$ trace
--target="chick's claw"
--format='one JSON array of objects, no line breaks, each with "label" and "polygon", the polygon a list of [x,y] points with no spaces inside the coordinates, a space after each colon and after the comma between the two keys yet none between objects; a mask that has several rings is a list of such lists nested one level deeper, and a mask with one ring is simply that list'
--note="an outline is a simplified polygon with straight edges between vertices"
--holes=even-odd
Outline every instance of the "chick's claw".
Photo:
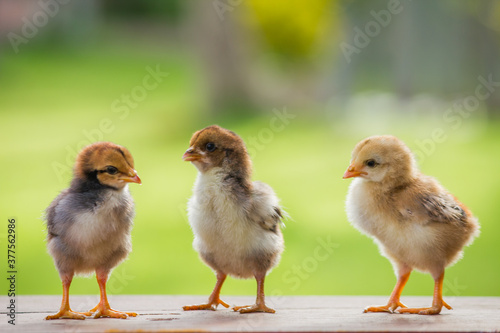
[{"label": "chick's claw", "polygon": [[54,315],[50,315],[45,318],[46,320],[63,319],[71,319],[82,320],[86,319],[86,314],[84,313],[77,312],[70,310],[64,310],[66,311],[61,311]]},{"label": "chick's claw", "polygon": [[136,317],[138,313],[128,312],[124,312],[116,310],[113,309],[108,306],[110,305],[106,302],[105,306],[100,303],[93,308],[87,312],[86,311],[85,315],[90,316],[95,319],[104,317],[111,318],[126,319],[129,317]]},{"label": "chick's claw", "polygon": [[252,306],[250,305],[246,305],[242,306],[235,306],[231,309],[233,309],[233,311],[238,311],[244,308],[247,308]]},{"label": "chick's claw", "polygon": [[448,310],[452,310],[452,307],[445,302],[445,301],[441,299],[441,300],[434,303],[432,307],[424,308],[410,308],[402,309],[395,311],[398,313],[408,313],[412,314],[429,315],[435,315],[440,313],[442,309],[443,306],[447,308]]},{"label": "chick's claw", "polygon": [[275,310],[266,306],[267,305],[263,305],[253,304],[255,305],[247,306],[237,306],[233,307],[233,310],[240,313],[249,313],[260,312],[271,313],[275,313]]},{"label": "chick's claw", "polygon": [[198,310],[210,310],[215,311],[217,307],[218,304],[212,304],[209,303],[205,304],[195,305],[187,306],[183,306],[183,310],[185,311]]},{"label": "chick's claw", "polygon": [[185,311],[198,310],[210,310],[215,311],[217,308],[219,304],[225,307],[225,308],[229,308],[228,304],[219,299],[218,299],[205,304],[187,306],[183,306],[183,310]]},{"label": "chick's claw", "polygon": [[403,308],[407,308],[407,306],[402,303],[398,301],[399,302],[390,303],[384,306],[377,306],[369,307],[365,308],[363,312],[365,313],[370,312],[387,312],[394,313],[397,308],[399,307]]},{"label": "chick's claw", "polygon": [[126,319],[130,316],[131,317],[136,317],[137,315],[136,313],[130,312],[123,312],[111,309],[112,308],[105,308],[103,309],[98,309],[94,314],[93,318],[95,319],[103,317],[111,318]]},{"label": "chick's claw", "polygon": [[398,313],[404,314],[405,313],[413,314],[428,315],[436,315],[440,313],[442,308],[443,307],[430,307],[428,308],[408,308],[402,309],[395,311]]}]

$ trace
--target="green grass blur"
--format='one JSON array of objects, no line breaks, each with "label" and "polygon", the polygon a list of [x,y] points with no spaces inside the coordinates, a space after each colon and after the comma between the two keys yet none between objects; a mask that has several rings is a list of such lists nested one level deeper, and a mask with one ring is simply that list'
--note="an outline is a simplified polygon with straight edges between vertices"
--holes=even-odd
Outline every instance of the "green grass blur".
[{"label": "green grass blur", "polygon": [[[151,53],[119,44],[101,48],[100,52],[64,53],[44,51],[6,55],[2,60],[3,74],[0,78],[1,159],[0,202],[3,222],[0,230],[2,271],[5,271],[7,218],[15,218],[17,222],[17,286],[19,294],[61,294],[58,274],[46,250],[43,211],[61,190],[68,186],[71,176],[68,172],[58,175],[53,163],[69,168],[73,164],[74,154],[84,141],[108,140],[126,146],[133,153],[143,186],[130,185],[136,204],[136,217],[133,232],[133,251],[128,259],[113,272],[109,284],[109,294],[209,294],[215,282],[213,274],[198,258],[192,247],[192,234],[187,221],[185,210],[196,174],[195,168],[181,159],[193,132],[214,122],[232,129],[249,142],[270,125],[273,115],[271,111],[252,118],[217,118],[201,112],[205,97],[200,83],[201,75],[189,56],[180,52]],[[302,110],[287,110],[297,117],[253,148],[254,179],[266,182],[274,188],[291,217],[284,231],[286,246],[280,265],[269,276],[266,284],[267,294],[389,295],[396,281],[389,261],[380,256],[372,240],[362,235],[349,224],[344,213],[344,199],[350,181],[341,179],[353,147],[362,138],[375,133],[350,130],[349,124],[326,116],[320,110],[313,116]],[[445,295],[449,297],[469,295],[500,296],[500,225],[498,221],[500,192],[499,155],[500,123],[476,123],[471,119],[461,130],[480,128],[480,132],[466,140],[460,140],[460,133],[451,133],[421,165],[425,173],[435,176],[479,217],[482,233],[472,246],[466,249],[464,258],[446,272]],[[141,83],[148,67],[157,67],[170,74],[125,117],[113,111],[112,103]],[[405,295],[432,295],[433,283],[429,275],[414,273],[405,290]],[[224,285],[222,294],[255,294],[255,281],[230,279]],[[76,278],[71,288],[71,294],[98,294],[98,288],[94,278]],[[413,132],[407,129],[415,124],[394,123],[390,130],[416,149]],[[107,133],[98,130],[102,119],[109,119]],[[333,242],[331,253],[326,252],[320,245]],[[1,279],[0,288],[7,291],[7,279]]]}]

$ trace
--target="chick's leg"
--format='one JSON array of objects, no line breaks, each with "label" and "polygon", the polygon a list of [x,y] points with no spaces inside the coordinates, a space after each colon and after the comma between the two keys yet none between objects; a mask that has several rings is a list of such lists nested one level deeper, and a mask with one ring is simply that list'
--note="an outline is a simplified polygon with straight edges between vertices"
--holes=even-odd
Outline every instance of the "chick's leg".
[{"label": "chick's leg", "polygon": [[447,304],[442,298],[442,291],[444,276],[444,270],[435,278],[435,284],[432,307],[426,308],[407,308],[398,310],[399,313],[408,313],[426,315],[432,315],[439,314],[443,306],[450,310],[453,308]]},{"label": "chick's leg", "polygon": [[404,304],[400,302],[400,297],[404,287],[408,280],[410,276],[411,272],[411,268],[406,266],[398,267],[398,279],[393,291],[390,297],[387,305],[383,306],[374,306],[365,308],[364,313],[371,312],[392,312],[399,307],[406,308]]},{"label": "chick's leg", "polygon": [[81,320],[85,319],[85,314],[77,312],[71,310],[69,303],[69,290],[72,280],[74,273],[69,274],[61,275],[62,284],[63,288],[63,296],[61,305],[60,309],[58,313],[54,315],[50,315],[46,317],[46,320],[61,319],[77,319]]},{"label": "chick's leg", "polygon": [[208,303],[199,305],[183,306],[183,310],[187,311],[194,310],[211,310],[215,311],[218,305],[220,304],[227,308],[230,306],[224,302],[219,298],[221,289],[224,282],[227,276],[226,274],[217,271],[217,281],[213,291],[209,297]]},{"label": "chick's leg", "polygon": [[100,301],[97,306],[89,311],[89,315],[94,314],[94,318],[106,317],[126,319],[129,316],[134,317],[138,315],[136,313],[128,312],[123,312],[111,309],[111,308],[107,299],[106,288],[106,284],[108,277],[110,271],[98,269],[96,271],[96,276],[100,290]]},{"label": "chick's leg", "polygon": [[264,283],[265,277],[265,273],[259,273],[255,275],[257,283],[257,293],[256,304],[249,306],[239,306],[233,307],[233,310],[242,313],[262,312],[271,313],[275,313],[275,310],[266,306],[265,304]]}]

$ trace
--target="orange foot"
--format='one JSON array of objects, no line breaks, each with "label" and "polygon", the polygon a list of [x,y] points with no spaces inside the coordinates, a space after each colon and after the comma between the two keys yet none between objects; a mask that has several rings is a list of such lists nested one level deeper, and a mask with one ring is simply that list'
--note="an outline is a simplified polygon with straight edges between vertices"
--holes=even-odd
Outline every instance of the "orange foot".
[{"label": "orange foot", "polygon": [[275,310],[266,306],[265,304],[260,305],[256,304],[252,305],[242,306],[237,306],[233,307],[233,310],[242,313],[265,312],[266,313],[275,313]]},{"label": "orange foot", "polygon": [[408,308],[404,304],[398,301],[394,302],[391,302],[384,306],[380,306],[368,307],[364,309],[364,313],[371,312],[387,312],[394,313],[395,310],[399,307],[404,308]]},{"label": "orange foot", "polygon": [[84,314],[88,316],[93,316],[94,320],[95,319],[103,317],[116,318],[125,319],[129,317],[136,317],[138,313],[128,312],[123,312],[112,309],[109,307],[101,306],[99,303],[97,306],[85,313]]},{"label": "orange foot", "polygon": [[83,320],[86,318],[85,313],[76,312],[71,310],[71,309],[60,310],[57,314],[53,315],[46,316],[46,320],[63,319],[72,319]]},{"label": "orange foot", "polygon": [[429,315],[436,315],[440,313],[443,306],[447,308],[448,310],[452,310],[452,307],[447,304],[444,300],[442,305],[433,305],[432,307],[426,308],[410,308],[400,309],[395,312],[400,313],[408,313],[412,314]]},{"label": "orange foot", "polygon": [[210,301],[210,299],[208,303],[199,305],[183,306],[183,310],[185,311],[198,310],[210,310],[215,311],[217,308],[219,304],[220,304],[226,308],[230,307],[229,306],[229,305],[218,298],[216,300]]}]

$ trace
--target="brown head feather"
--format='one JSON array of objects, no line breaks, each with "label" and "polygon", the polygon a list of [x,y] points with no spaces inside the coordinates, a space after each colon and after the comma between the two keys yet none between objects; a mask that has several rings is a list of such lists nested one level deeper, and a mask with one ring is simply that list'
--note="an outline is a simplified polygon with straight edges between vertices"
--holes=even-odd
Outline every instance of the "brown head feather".
[{"label": "brown head feather", "polygon": [[[238,135],[231,131],[216,125],[212,125],[205,128],[194,133],[190,141],[190,146],[188,151],[201,156],[199,159],[193,162],[201,172],[205,172],[215,167],[220,167],[232,173],[236,173],[238,178],[249,179],[251,175],[252,165],[246,147],[243,141]],[[214,147],[211,152],[210,145]]]},{"label": "brown head feather", "polygon": [[[91,174],[97,172],[97,178],[101,184],[119,188],[125,186],[124,179],[138,175],[134,169],[134,161],[132,155],[125,147],[109,142],[97,142],[83,148],[77,157],[74,169],[75,178],[86,179]],[[108,172],[110,167],[116,168],[116,173]]]}]

